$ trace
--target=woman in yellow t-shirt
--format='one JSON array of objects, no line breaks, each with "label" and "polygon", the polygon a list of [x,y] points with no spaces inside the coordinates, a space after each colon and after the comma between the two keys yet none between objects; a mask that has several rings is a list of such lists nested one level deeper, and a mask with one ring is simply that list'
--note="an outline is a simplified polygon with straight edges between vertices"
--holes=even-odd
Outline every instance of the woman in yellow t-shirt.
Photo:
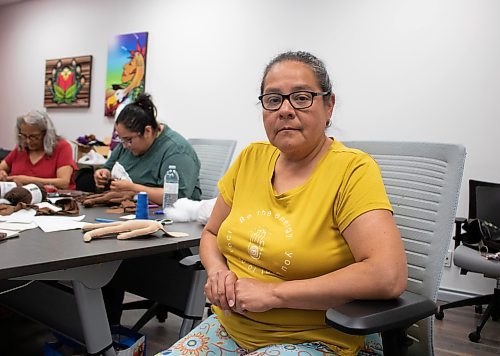
[{"label": "woman in yellow t-shirt", "polygon": [[348,148],[324,133],[330,123],[335,100],[328,74],[323,63],[308,52],[286,52],[273,59],[267,67],[262,80],[260,100],[263,108],[263,122],[269,142],[254,143],[245,148],[219,183],[220,194],[201,239],[200,254],[208,275],[205,291],[215,313],[166,352],[170,355],[205,354],[209,353],[229,355],[323,355],[328,354],[353,355],[361,348],[363,337],[344,334],[327,326],[324,320],[325,310],[355,299],[395,298],[405,290],[407,278],[406,260],[402,242],[394,220],[378,166],[370,156],[358,150]]}]

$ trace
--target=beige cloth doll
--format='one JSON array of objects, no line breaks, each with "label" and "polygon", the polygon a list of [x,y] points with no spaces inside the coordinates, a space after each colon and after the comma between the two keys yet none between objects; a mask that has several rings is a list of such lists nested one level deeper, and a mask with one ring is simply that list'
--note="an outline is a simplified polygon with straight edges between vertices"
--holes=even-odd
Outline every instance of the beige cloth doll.
[{"label": "beige cloth doll", "polygon": [[158,221],[152,220],[129,220],[129,221],[106,223],[86,224],[81,228],[85,232],[82,239],[86,242],[90,242],[94,238],[116,237],[117,239],[122,240],[151,234],[161,230],[168,236],[173,237],[186,237],[190,235],[180,232],[169,232],[164,228],[163,224]]}]

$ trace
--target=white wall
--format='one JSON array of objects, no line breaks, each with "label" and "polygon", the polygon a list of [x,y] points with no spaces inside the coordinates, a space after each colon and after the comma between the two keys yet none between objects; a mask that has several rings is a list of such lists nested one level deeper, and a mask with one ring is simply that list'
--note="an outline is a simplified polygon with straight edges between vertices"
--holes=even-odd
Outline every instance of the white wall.
[{"label": "white wall", "polygon": [[[83,134],[94,133],[99,139],[110,135],[113,123],[103,115],[107,43],[115,34],[149,31],[149,45],[147,63],[146,90],[152,94],[158,107],[160,118],[187,137],[237,138],[239,142],[238,151],[251,141],[265,139],[257,97],[263,68],[271,57],[284,50],[301,49],[312,51],[325,61],[333,77],[337,101],[333,126],[328,133],[340,139],[416,140],[461,143],[467,147],[468,155],[458,213],[465,216],[467,211],[467,182],[469,178],[500,181],[498,137],[500,130],[500,2],[495,0],[350,0],[210,0],[152,0],[136,1],[85,0],[33,0],[0,7],[0,123],[0,146],[10,148],[14,145],[13,126],[16,115],[42,106],[45,59],[93,54],[91,105],[89,109],[54,109],[49,111],[60,133],[71,139]],[[462,277],[454,267],[445,271],[442,287],[473,292],[490,291],[494,283],[479,276]]]}]

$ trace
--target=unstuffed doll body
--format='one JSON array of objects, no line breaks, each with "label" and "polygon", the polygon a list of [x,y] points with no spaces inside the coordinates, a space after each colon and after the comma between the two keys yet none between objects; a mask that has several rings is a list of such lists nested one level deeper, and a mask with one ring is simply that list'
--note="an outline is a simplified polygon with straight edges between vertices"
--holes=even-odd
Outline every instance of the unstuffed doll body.
[{"label": "unstuffed doll body", "polygon": [[103,238],[113,236],[120,240],[128,239],[134,237],[148,235],[161,230],[168,236],[175,237],[185,237],[189,235],[181,232],[167,232],[161,222],[153,220],[128,220],[130,221],[106,223],[90,224],[86,224],[81,228],[85,232],[83,238],[85,242],[89,242],[94,238]]}]

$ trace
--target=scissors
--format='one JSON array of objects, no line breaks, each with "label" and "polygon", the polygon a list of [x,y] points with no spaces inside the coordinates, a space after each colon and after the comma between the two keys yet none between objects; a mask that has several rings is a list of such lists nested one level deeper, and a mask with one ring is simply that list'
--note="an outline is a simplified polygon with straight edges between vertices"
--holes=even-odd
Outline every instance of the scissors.
[{"label": "scissors", "polygon": [[160,219],[154,219],[159,222],[163,225],[169,225],[173,223],[173,220],[168,218],[164,218]]}]

